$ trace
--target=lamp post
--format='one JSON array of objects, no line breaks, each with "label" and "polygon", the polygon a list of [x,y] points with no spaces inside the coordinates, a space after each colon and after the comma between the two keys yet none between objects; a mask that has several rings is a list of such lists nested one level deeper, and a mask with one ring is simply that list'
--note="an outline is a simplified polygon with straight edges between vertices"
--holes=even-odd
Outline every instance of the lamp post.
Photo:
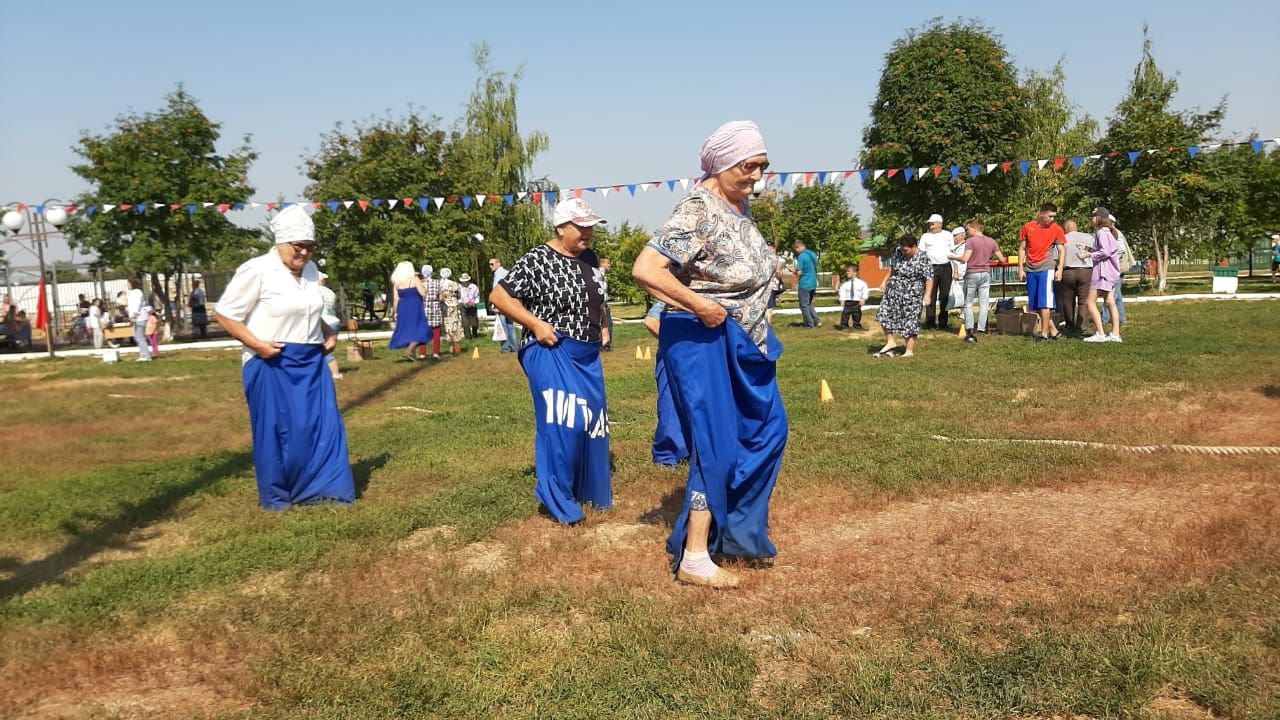
[{"label": "lamp post", "polygon": [[[36,208],[19,203],[11,203],[5,206],[8,210],[0,221],[15,237],[31,239],[36,248],[41,281],[45,281],[46,273],[44,250],[48,234],[46,223],[52,224],[57,232],[68,222],[69,216],[61,200],[50,198]],[[54,358],[53,337],[57,330],[57,286],[55,277],[52,284],[53,312],[49,313],[47,297],[45,311],[48,318],[45,330],[46,349],[50,358]],[[20,232],[25,224],[31,227],[25,236]]]}]

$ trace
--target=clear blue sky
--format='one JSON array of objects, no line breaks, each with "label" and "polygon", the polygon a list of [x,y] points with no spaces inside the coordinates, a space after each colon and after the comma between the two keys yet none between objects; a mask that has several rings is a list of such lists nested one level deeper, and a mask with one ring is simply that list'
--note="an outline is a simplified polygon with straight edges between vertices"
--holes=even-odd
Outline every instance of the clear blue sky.
[{"label": "clear blue sky", "polygon": [[[82,130],[101,133],[120,112],[156,110],[179,81],[222,126],[225,150],[249,132],[260,155],[249,177],[260,200],[301,196],[301,160],[334,123],[405,111],[411,104],[451,122],[460,115],[474,80],[469,45],[490,42],[494,67],[523,68],[520,109],[522,129],[547,131],[552,147],[535,165],[535,176],[547,175],[565,187],[621,183],[695,175],[700,142],[720,121],[748,118],[762,126],[776,170],[853,167],[884,55],[895,38],[937,16],[954,19],[956,3],[746,2],[737,3],[653,2],[542,3],[332,2],[219,3],[43,1],[5,0],[0,5],[0,59],[6,91],[0,119],[0,202],[69,198],[86,188],[68,168],[76,160],[71,148]],[[1069,96],[1086,112],[1105,119],[1124,92],[1140,51],[1142,23],[1150,23],[1157,61],[1180,80],[1178,107],[1207,107],[1225,95],[1230,103],[1224,131],[1237,137],[1255,130],[1267,137],[1279,136],[1280,3],[1227,0],[1216,4],[1082,1],[1066,3],[989,2],[965,4],[966,12],[1000,33],[1019,69],[1045,69],[1064,58]],[[665,189],[634,198],[588,196],[601,215],[657,225],[677,198]],[[866,198],[850,183],[853,204],[868,220]]]}]

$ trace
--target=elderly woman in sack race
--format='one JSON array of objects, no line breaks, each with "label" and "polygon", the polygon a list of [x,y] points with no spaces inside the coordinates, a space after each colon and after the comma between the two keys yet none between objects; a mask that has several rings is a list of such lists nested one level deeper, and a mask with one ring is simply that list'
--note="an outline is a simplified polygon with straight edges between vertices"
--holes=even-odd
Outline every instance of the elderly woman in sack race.
[{"label": "elderly woman in sack race", "polygon": [[322,321],[323,305],[318,267],[310,259],[315,251],[315,225],[300,205],[293,205],[279,212],[270,222],[276,244],[265,254],[241,264],[215,307],[219,324],[242,343],[242,380],[249,411],[253,442],[253,457],[260,504],[266,509],[283,509],[292,505],[326,501],[349,503],[356,499],[345,431],[337,404],[334,384],[324,358],[334,350],[337,335]]},{"label": "elderly woman in sack race", "polygon": [[716,588],[737,588],[740,577],[715,563],[712,554],[754,558],[772,558],[777,552],[769,537],[768,504],[780,467],[789,424],[776,381],[776,362],[783,349],[766,319],[772,284],[781,262],[748,213],[748,198],[769,165],[765,141],[756,125],[746,120],[724,123],[703,144],[701,153],[702,181],[681,201],[634,262],[633,276],[646,291],[669,306],[659,325],[659,355],[666,366],[672,399],[688,444],[689,464],[683,504],[666,545],[677,581]]},{"label": "elderly woman in sack race", "polygon": [[527,377],[533,401],[535,421],[535,495],[553,519],[568,524],[583,520],[583,503],[606,509],[612,506],[609,454],[609,433],[600,348],[609,341],[604,312],[603,278],[595,252],[589,248],[594,226],[605,222],[581,198],[562,200],[553,210],[554,237],[523,255],[492,290],[489,299],[498,311],[525,327],[524,340],[517,357]]}]

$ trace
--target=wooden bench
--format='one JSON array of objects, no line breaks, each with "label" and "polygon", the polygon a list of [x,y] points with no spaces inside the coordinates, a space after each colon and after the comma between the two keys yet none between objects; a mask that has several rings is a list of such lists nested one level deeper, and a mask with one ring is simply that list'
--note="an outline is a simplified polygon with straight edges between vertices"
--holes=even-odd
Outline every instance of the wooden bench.
[{"label": "wooden bench", "polygon": [[133,324],[125,323],[123,324],[117,324],[103,331],[105,340],[112,340],[131,339],[133,336]]}]

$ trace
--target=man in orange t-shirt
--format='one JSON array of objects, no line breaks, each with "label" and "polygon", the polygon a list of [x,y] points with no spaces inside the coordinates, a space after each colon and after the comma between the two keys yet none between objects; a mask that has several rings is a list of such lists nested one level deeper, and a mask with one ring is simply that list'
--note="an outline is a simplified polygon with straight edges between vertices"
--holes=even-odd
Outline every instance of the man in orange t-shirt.
[{"label": "man in orange t-shirt", "polygon": [[1061,334],[1054,325],[1050,316],[1055,306],[1053,283],[1061,280],[1066,251],[1054,247],[1066,245],[1064,230],[1054,222],[1058,209],[1053,203],[1045,203],[1040,209],[1035,220],[1025,223],[1019,233],[1018,275],[1020,280],[1026,280],[1029,311],[1037,312],[1040,318],[1040,335],[1036,342],[1061,339]]}]

